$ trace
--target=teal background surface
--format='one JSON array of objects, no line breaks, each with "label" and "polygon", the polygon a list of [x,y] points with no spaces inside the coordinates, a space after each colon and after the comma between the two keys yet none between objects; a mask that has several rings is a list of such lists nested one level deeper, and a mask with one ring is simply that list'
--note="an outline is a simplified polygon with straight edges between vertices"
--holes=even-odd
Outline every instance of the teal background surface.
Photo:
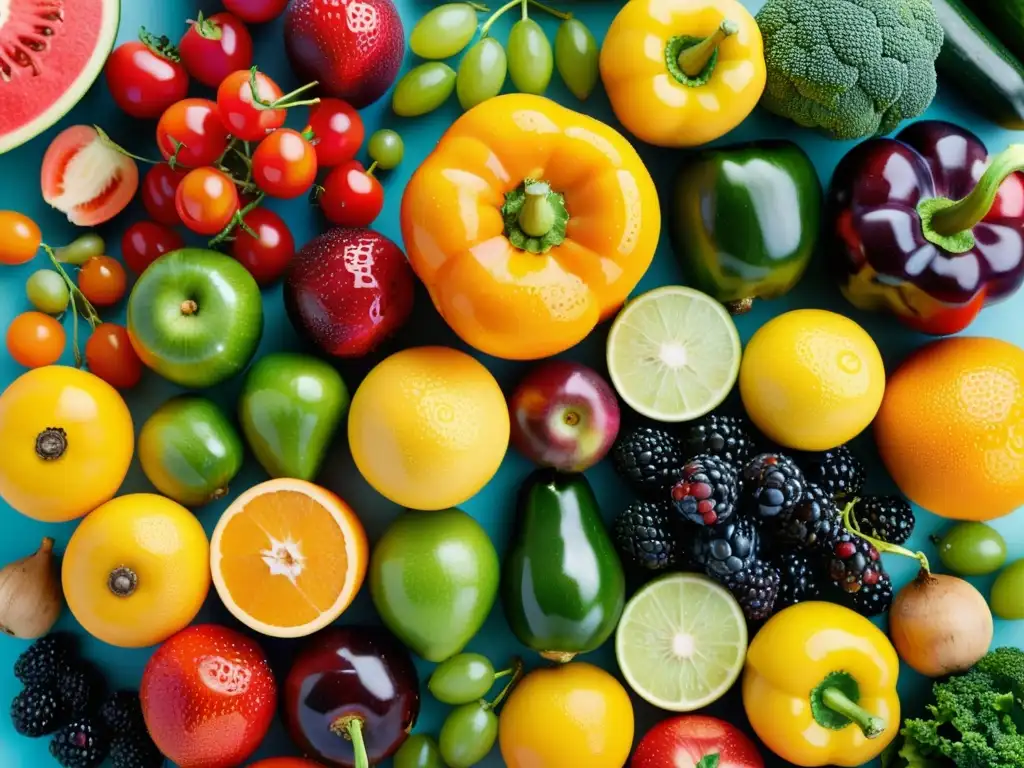
[{"label": "teal background surface", "polygon": [[[78,123],[101,124],[113,138],[139,154],[155,156],[154,124],[132,120],[117,111],[101,78],[82,103],[53,130],[0,159],[0,209],[17,209],[40,221],[47,242],[57,245],[73,240],[76,231],[41,199],[38,179],[41,160],[49,140],[63,127]],[[890,372],[910,351],[928,341],[886,317],[856,312],[814,268],[796,291],[737,320],[744,341],[770,316],[797,307],[818,307],[845,313],[864,325],[879,344]],[[382,176],[387,201],[375,227],[400,243],[399,210],[402,189],[417,165],[460,112],[456,99],[427,117],[405,120],[390,113],[390,95],[362,112],[368,135],[381,125],[399,130],[406,142],[406,158],[399,168]],[[345,498],[360,515],[374,541],[400,510],[373,492],[356,471],[343,438],[333,448],[319,481]],[[199,10],[209,13],[221,10],[216,0],[124,0],[119,43],[134,38],[139,27],[177,39]],[[463,507],[483,524],[500,548],[510,531],[515,489],[530,470],[528,462],[511,450],[494,481]],[[853,144],[834,142],[758,111],[718,144],[773,137],[793,139],[808,151],[826,185],[837,161]],[[434,311],[424,291],[419,290],[415,317],[391,345],[368,359],[338,365],[352,392],[366,372],[389,352],[401,347],[428,343],[464,347]],[[136,687],[151,650],[118,650],[86,636],[66,610],[57,628],[82,634],[84,655],[102,667],[112,687]],[[26,519],[0,504],[0,564],[33,552],[43,536],[54,536],[61,552],[76,524],[48,525]],[[0,767],[31,768],[53,765],[45,739],[34,741],[16,735],[6,714],[0,714]],[[994,152],[1017,139],[969,111],[953,94],[944,88],[926,117],[955,120],[977,132]],[[469,648],[489,655],[499,668],[513,655],[521,653],[532,668],[540,661],[515,641],[498,606]],[[1024,294],[985,311],[967,334],[997,336],[1024,346]],[[254,28],[258,64],[283,86],[297,86],[284,55],[279,22]],[[305,348],[284,316],[278,287],[263,292],[267,320],[260,352]],[[24,279],[43,264],[42,257],[27,266],[0,270],[0,329],[29,306],[24,294]],[[179,390],[149,372],[140,387],[126,396],[138,429],[150,413]],[[629,501],[629,495],[606,461],[587,473],[609,519]],[[621,3],[608,0],[554,3],[579,15],[600,41]],[[304,200],[269,204],[285,216],[301,245],[323,229],[323,223]],[[683,281],[678,265],[663,235],[655,262],[636,292]],[[0,711],[19,689],[11,665],[28,643],[0,637]],[[555,74],[548,96],[617,125],[601,87],[582,106],[564,87]],[[664,196],[682,153],[637,146]],[[895,490],[876,459],[869,435],[863,435],[855,446],[870,468],[869,491],[880,493]],[[929,686],[905,667],[899,683],[905,711],[912,714],[923,705]],[[605,326],[580,345],[565,355],[604,370]],[[1011,559],[1024,556],[1024,520],[1019,512],[994,523],[1010,544]],[[138,202],[115,221],[99,230],[117,256],[122,230],[146,215]],[[280,680],[286,674],[297,643],[261,638]],[[508,393],[529,366],[486,358],[485,362]],[[432,701],[425,691],[417,730],[437,734],[447,709]],[[256,757],[298,754],[278,721]],[[946,524],[919,510],[919,524],[911,545],[935,553],[927,537]],[[378,622],[366,588],[341,623]],[[997,621],[996,645],[1024,645],[1024,623]],[[212,593],[197,621],[238,626]],[[746,726],[737,690],[709,711]],[[637,739],[665,714],[636,699]],[[422,0],[397,0],[407,32],[431,3]],[[232,491],[236,493],[266,478],[250,456]],[[236,378],[210,392],[232,414],[240,382]],[[887,556],[886,564],[900,586],[915,572],[913,562]],[[135,461],[121,493],[153,491]],[[0,349],[0,389],[23,371]],[[586,658],[617,673],[611,642]],[[209,533],[227,501],[199,510],[198,515]],[[496,24],[496,37],[504,41],[513,12]],[[536,17],[553,38],[557,22],[540,12]],[[497,747],[481,766],[493,768],[503,765]],[[301,129],[306,111],[299,109],[290,122]],[[123,306],[103,317],[123,320]],[[407,51],[404,70],[416,65],[415,57]],[[765,752],[767,766],[786,765]],[[432,665],[417,662],[424,681]],[[991,579],[976,582],[986,595]],[[762,2],[747,0],[746,5],[754,12]],[[72,364],[70,348],[64,362]]]}]

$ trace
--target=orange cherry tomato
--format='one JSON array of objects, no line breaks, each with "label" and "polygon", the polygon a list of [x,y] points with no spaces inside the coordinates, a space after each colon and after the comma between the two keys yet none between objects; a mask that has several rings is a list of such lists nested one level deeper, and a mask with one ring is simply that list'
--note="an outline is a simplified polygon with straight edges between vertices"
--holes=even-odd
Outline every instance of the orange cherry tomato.
[{"label": "orange cherry tomato", "polygon": [[120,262],[108,256],[97,256],[89,259],[82,267],[78,276],[78,286],[84,296],[96,306],[102,307],[112,306],[121,300],[126,292],[127,280],[126,272]]},{"label": "orange cherry tomato", "polygon": [[85,347],[85,357],[88,368],[92,373],[118,389],[129,389],[138,384],[143,374],[143,364],[131,344],[127,330],[122,326],[111,323],[102,323],[95,328]]},{"label": "orange cherry tomato", "polygon": [[39,226],[32,220],[23,214],[12,211],[0,211],[0,264],[11,265],[18,265],[26,263],[34,258],[41,244],[42,236]]},{"label": "orange cherry tomato", "polygon": [[15,317],[8,328],[6,336],[6,345],[11,356],[17,363],[28,368],[38,368],[56,363],[63,353],[66,343],[66,334],[61,324],[54,318],[41,312],[31,311]]},{"label": "orange cherry tomato", "polygon": [[318,168],[317,155],[312,145],[300,132],[291,129],[283,128],[270,133],[258,146],[253,154],[252,162],[253,178],[261,190],[271,197],[288,199],[298,197],[309,191],[315,181]]},{"label": "orange cherry tomato", "polygon": [[192,231],[202,235],[216,235],[228,226],[241,206],[235,183],[225,174],[214,168],[204,167],[190,171],[179,185],[176,194],[176,207],[183,224]]}]

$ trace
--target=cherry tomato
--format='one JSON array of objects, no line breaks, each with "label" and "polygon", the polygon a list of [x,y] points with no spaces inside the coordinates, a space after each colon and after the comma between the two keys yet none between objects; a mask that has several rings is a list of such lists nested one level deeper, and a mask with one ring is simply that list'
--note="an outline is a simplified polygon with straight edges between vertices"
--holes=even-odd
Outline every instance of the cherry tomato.
[{"label": "cherry tomato", "polygon": [[157,128],[157,142],[162,155],[168,160],[174,156],[178,145],[182,145],[177,155],[177,164],[186,168],[197,168],[215,163],[225,150],[228,143],[228,133],[221,120],[216,104],[208,99],[188,98],[173,104],[160,118]]},{"label": "cherry tomato", "polygon": [[319,165],[323,167],[332,167],[353,159],[363,143],[365,135],[365,129],[359,113],[348,103],[339,99],[325,98],[311,108],[308,130],[313,133],[312,143],[315,149]]},{"label": "cherry tomato", "polygon": [[123,112],[140,119],[155,119],[173,104],[187,96],[189,85],[189,75],[179,59],[178,51],[166,37],[158,38],[142,30],[139,41],[128,42],[115,49],[106,62],[105,73],[108,86],[115,102]]},{"label": "cherry tomato", "polygon": [[[254,103],[250,71],[244,70],[230,74],[220,85],[217,92],[217,104],[221,118],[231,135],[244,141],[261,141],[272,131],[284,125],[286,118],[285,109],[269,109],[260,107]],[[283,93],[279,86],[270,78],[261,72],[257,72],[256,77],[257,87],[260,99],[267,103],[273,103],[282,97]]]},{"label": "cherry tomato", "polygon": [[274,131],[259,145],[253,154],[253,178],[260,189],[270,196],[280,198],[294,198],[302,195],[310,189],[315,181],[318,168],[316,153],[308,141],[297,131],[285,128]]},{"label": "cherry tomato", "polygon": [[175,206],[175,194],[178,186],[188,171],[173,169],[166,163],[161,163],[154,166],[149,170],[144,178],[141,189],[142,201],[147,212],[156,222],[168,226],[180,225],[181,221]]},{"label": "cherry tomato", "polygon": [[12,211],[0,211],[0,264],[9,265],[19,265],[31,261],[37,253],[42,241],[42,235],[39,226],[31,219],[23,214]]},{"label": "cherry tomato", "polygon": [[176,196],[177,209],[184,225],[194,232],[204,235],[216,235],[228,226],[241,205],[235,185],[227,175],[214,168],[204,167],[189,172],[178,188]]},{"label": "cherry tomato", "polygon": [[383,205],[383,188],[377,179],[366,172],[361,163],[353,160],[334,168],[323,182],[324,190],[319,200],[320,207],[329,221],[339,226],[352,227],[367,227],[378,217]]},{"label": "cherry tomato", "polygon": [[63,353],[66,342],[66,334],[61,324],[54,318],[41,312],[29,311],[15,317],[7,329],[6,344],[11,357],[19,364],[28,368],[35,368],[55,364]]},{"label": "cherry tomato", "polygon": [[223,0],[224,7],[248,23],[264,23],[272,20],[280,15],[288,4],[288,0]]},{"label": "cherry tomato", "polygon": [[148,221],[142,221],[134,224],[125,231],[122,240],[122,257],[126,265],[136,274],[140,274],[154,261],[165,253],[183,248],[186,243],[180,233],[164,225]]},{"label": "cherry tomato", "polygon": [[84,296],[93,304],[98,307],[105,307],[114,305],[122,299],[125,293],[127,284],[127,276],[123,266],[117,260],[107,256],[97,256],[89,259],[81,268],[78,275],[78,286]]},{"label": "cherry tomato", "polygon": [[94,329],[85,347],[85,360],[90,371],[117,389],[130,389],[140,382],[143,372],[143,364],[132,346],[126,328],[112,323],[102,323]]},{"label": "cherry tomato", "polygon": [[255,237],[243,228],[239,228],[231,248],[231,253],[253,276],[259,285],[266,286],[276,282],[282,275],[295,253],[295,240],[288,226],[278,214],[265,208],[259,207],[249,212],[244,219],[245,224],[259,236]]},{"label": "cherry tomato", "polygon": [[239,18],[230,13],[218,13],[205,18],[200,14],[198,20],[191,23],[179,44],[181,59],[189,73],[198,81],[212,88],[217,88],[228,75],[238,70],[249,70],[253,61],[253,41],[249,30]]}]

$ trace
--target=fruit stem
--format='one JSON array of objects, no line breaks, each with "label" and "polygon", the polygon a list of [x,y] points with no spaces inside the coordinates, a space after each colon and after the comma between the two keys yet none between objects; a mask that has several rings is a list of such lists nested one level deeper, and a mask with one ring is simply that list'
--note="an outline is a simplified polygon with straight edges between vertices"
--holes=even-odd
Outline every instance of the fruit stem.
[{"label": "fruit stem", "polygon": [[989,158],[989,165],[971,192],[964,198],[934,212],[930,219],[931,229],[936,235],[947,237],[971,230],[987,216],[1004,181],[1013,174],[1024,169],[1024,144],[1016,144]]},{"label": "fruit stem", "polygon": [[555,212],[549,200],[551,189],[546,182],[535,181],[525,185],[524,190],[526,198],[518,217],[518,223],[523,232],[530,237],[542,237],[548,233],[554,225],[555,219]]},{"label": "fruit stem", "polygon": [[[165,34],[158,37],[147,31],[143,25],[139,32],[139,40],[151,51],[159,56],[173,62],[180,62],[180,53],[178,49]],[[202,19],[201,13],[199,18]]]},{"label": "fruit stem", "polygon": [[36,437],[35,446],[36,456],[45,461],[52,461],[60,459],[66,452],[68,445],[67,433],[64,429],[57,427],[47,427]]},{"label": "fruit stem", "polygon": [[[134,154],[130,152],[112,140],[112,139],[99,125],[93,125],[94,130],[96,131],[101,142],[108,147],[125,156],[141,162],[153,165],[160,165],[163,161],[154,160]],[[183,144],[176,149],[175,156],[178,150]]]},{"label": "fruit stem", "polygon": [[515,673],[515,667],[510,667],[512,668],[505,669],[495,673],[493,679],[497,680]]},{"label": "fruit stem", "polygon": [[557,18],[564,20],[572,18],[572,14],[560,11],[536,0],[510,0],[506,4],[496,10],[485,22],[481,27],[480,32],[481,39],[487,37],[488,33],[494,22],[508,11],[517,6],[522,6],[522,19],[528,18],[528,14],[527,7],[531,5]]},{"label": "fruit stem", "polygon": [[881,553],[896,554],[918,560],[923,571],[930,573],[930,566],[927,556],[922,552],[914,552],[904,547],[882,541],[862,532],[853,511],[860,498],[854,498],[842,509],[842,518],[845,528],[856,536],[870,543]]},{"label": "fruit stem", "polygon": [[259,71],[258,66],[253,66],[250,71],[250,78],[249,82],[254,106],[257,110],[286,109],[298,106],[312,106],[320,103],[320,98],[315,98],[307,100],[296,100],[297,97],[318,85],[318,80],[308,83],[284,95],[272,102],[268,102],[260,96],[257,78]]},{"label": "fruit stem", "polygon": [[240,228],[248,234],[255,238],[259,239],[259,234],[250,228],[244,221],[245,216],[260,205],[264,199],[265,195],[261,192],[254,200],[240,210],[236,212],[231,221],[220,233],[210,240],[208,244],[211,249],[228,240],[231,235],[237,227]]},{"label": "fruit stem", "polygon": [[138,576],[133,570],[125,566],[120,566],[111,571],[108,577],[108,588],[111,593],[117,597],[122,598],[129,597],[136,591],[138,584]]},{"label": "fruit stem", "polygon": [[537,0],[527,0],[529,4],[561,20],[567,20],[573,18],[572,12],[563,12],[556,9]]},{"label": "fruit stem", "polygon": [[490,9],[486,6],[478,3],[472,2],[465,3],[475,10],[482,12],[489,12]]},{"label": "fruit stem", "polygon": [[821,700],[824,705],[835,712],[846,717],[860,728],[866,738],[871,739],[879,737],[885,731],[886,723],[882,718],[871,714],[854,702],[836,687],[828,687],[821,691]]},{"label": "fruit stem", "polygon": [[726,38],[739,32],[739,27],[733,22],[724,18],[716,31],[696,44],[686,47],[678,54],[677,61],[680,70],[689,77],[695,78],[702,74],[721,44]]},{"label": "fruit stem", "polygon": [[365,174],[368,176],[373,176],[375,171],[378,166],[378,161],[374,160],[368,169],[366,169]]},{"label": "fruit stem", "polygon": [[81,291],[65,270],[53,249],[44,242],[41,246],[55,269],[61,277],[69,291],[70,303],[72,314],[72,343],[76,366],[81,369],[83,362],[79,345],[79,300],[81,304],[81,308],[89,325],[93,329],[102,321],[95,307]]},{"label": "fruit stem", "polygon": [[218,41],[222,39],[223,35],[223,29],[215,20],[204,17],[201,10],[196,19],[187,21],[187,23],[193,26],[202,38],[213,41]]},{"label": "fruit stem", "polygon": [[[513,665],[511,669],[512,677],[494,700],[488,703],[484,702],[482,706],[486,710],[493,711],[497,708],[523,676],[524,670],[524,665],[521,658],[515,657],[513,660]],[[496,678],[505,674],[504,672],[499,675],[495,675]]]},{"label": "fruit stem", "polygon": [[352,742],[355,762],[355,768],[370,768],[362,730],[364,723],[363,717],[355,715],[342,715],[331,722],[329,729],[331,733]]}]

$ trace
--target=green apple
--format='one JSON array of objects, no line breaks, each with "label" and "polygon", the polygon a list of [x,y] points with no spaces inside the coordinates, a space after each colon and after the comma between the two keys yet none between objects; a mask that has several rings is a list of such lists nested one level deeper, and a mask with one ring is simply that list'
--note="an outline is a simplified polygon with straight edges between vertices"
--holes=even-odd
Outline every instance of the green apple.
[{"label": "green apple", "polygon": [[348,391],[339,373],[329,364],[317,358],[295,353],[277,353],[265,356],[255,363],[247,374],[239,402],[239,419],[248,443],[258,461],[272,478],[286,477],[312,481],[317,475],[326,453],[348,407],[350,399]]},{"label": "green apple", "polygon": [[213,386],[241,372],[254,356],[262,334],[263,322],[262,301],[258,285],[248,271],[236,260],[217,252],[199,249],[182,249],[164,255],[152,263],[140,276],[129,298],[127,314],[127,326],[132,344],[142,361],[150,368],[173,383],[195,389]]}]

